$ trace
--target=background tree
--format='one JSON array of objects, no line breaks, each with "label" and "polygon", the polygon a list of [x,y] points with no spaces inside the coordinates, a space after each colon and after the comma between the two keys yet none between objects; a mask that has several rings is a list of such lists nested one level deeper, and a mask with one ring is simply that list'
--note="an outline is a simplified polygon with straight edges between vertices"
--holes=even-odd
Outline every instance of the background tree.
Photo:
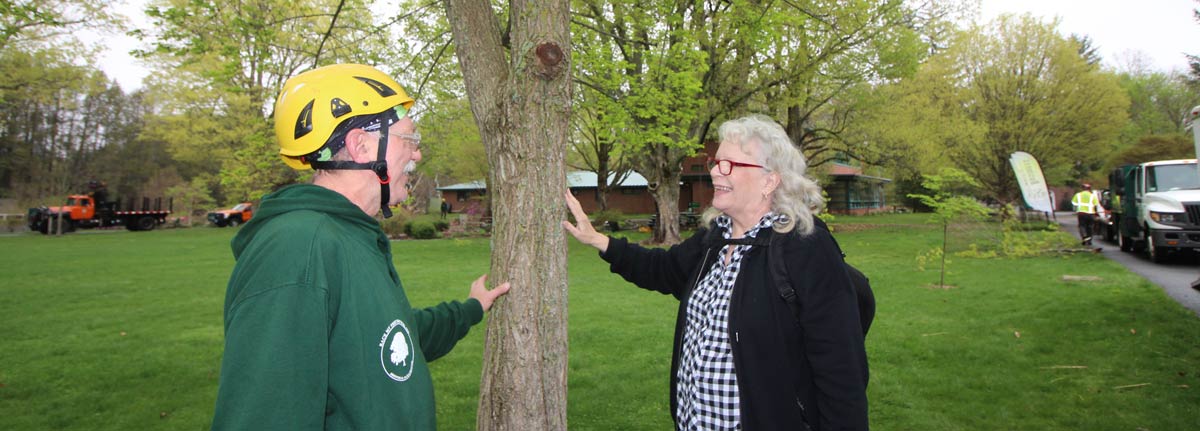
[{"label": "background tree", "polygon": [[410,179],[412,186],[412,201],[405,206],[418,209],[429,208],[430,202],[441,199],[435,188],[448,184],[487,179],[488,164],[485,150],[472,115],[456,54],[453,37],[441,2],[422,0],[402,0],[394,16],[389,16],[385,24],[394,49],[399,53],[394,73],[397,79],[417,101],[412,111],[423,139],[422,162]]},{"label": "background tree", "polygon": [[488,155],[493,218],[491,280],[511,282],[516,288],[493,309],[488,321],[477,429],[484,430],[566,429],[567,336],[566,241],[560,223],[564,216],[561,199],[566,190],[564,165],[571,108],[569,6],[567,1],[531,2],[516,0],[507,4],[507,19],[504,26],[488,0],[448,0],[445,5],[472,110]]},{"label": "background tree", "polygon": [[951,135],[957,139],[940,142],[952,163],[975,177],[983,186],[983,196],[1004,203],[1013,202],[1020,194],[1007,156],[1016,151],[1024,151],[1034,155],[1046,169],[1047,180],[1053,183],[1079,177],[1099,167],[1116,140],[1121,126],[1126,120],[1127,99],[1112,76],[1087,63],[1078,53],[1078,46],[1057,34],[1056,23],[1045,24],[1029,16],[1003,15],[988,26],[976,26],[961,34],[949,50],[930,59],[915,79],[929,81],[919,84],[935,90],[926,96],[941,108],[942,116],[928,119],[949,127],[980,131],[973,135]]},{"label": "background tree", "polygon": [[984,129],[969,119],[965,111],[945,108],[942,103],[951,103],[929,95],[950,93],[952,85],[949,81],[918,78],[908,79],[877,86],[865,97],[854,129],[847,132],[846,136],[861,143],[857,149],[861,159],[886,167],[891,177],[895,179],[894,185],[897,199],[909,207],[926,209],[923,202],[910,196],[918,194],[932,195],[937,192],[924,188],[925,173],[935,173],[952,164],[945,149],[981,139]]},{"label": "background tree", "polygon": [[0,196],[35,203],[50,195],[57,204],[62,198],[62,194],[73,191],[88,180],[76,181],[81,172],[71,170],[84,164],[103,145],[96,128],[88,129],[88,123],[98,119],[89,116],[104,109],[98,101],[108,84],[102,74],[80,65],[91,63],[96,49],[75,38],[75,33],[83,29],[105,32],[119,29],[122,22],[108,13],[105,2],[90,0],[50,0],[46,1],[0,1]]},{"label": "background tree", "polygon": [[[1168,135],[1159,135],[1145,136],[1136,144],[1114,154],[1107,166],[1114,168],[1128,164],[1136,164],[1159,160],[1195,158],[1195,150],[1192,138],[1181,134],[1172,134]],[[1099,173],[1094,180],[1097,183],[1104,183],[1098,179],[1106,178],[1107,171]]]},{"label": "background tree", "polygon": [[[1122,127],[1119,140],[1112,149],[1113,153],[1129,149],[1148,137],[1158,135],[1178,135],[1186,138],[1183,121],[1185,115],[1197,101],[1194,91],[1189,87],[1186,76],[1179,72],[1135,71],[1126,71],[1119,75],[1121,86],[1130,99],[1130,104],[1128,109],[1129,121]],[[1105,166],[1110,169],[1116,166],[1110,163]]]},{"label": "background tree", "polygon": [[[1188,59],[1189,71],[1191,78],[1190,84],[1195,88],[1200,88],[1200,54],[1185,54],[1186,58]],[[1193,18],[1200,24],[1200,8],[1198,8],[1193,10]],[[1200,0],[1196,1],[1200,4]]]},{"label": "background tree", "polygon": [[151,88],[158,98],[156,117],[147,121],[147,136],[170,147],[172,155],[184,165],[187,178],[203,174],[220,175],[221,190],[214,194],[238,201],[253,199],[279,185],[297,181],[297,174],[279,163],[271,126],[271,106],[284,80],[300,71],[335,62],[380,63],[389,56],[388,33],[374,23],[372,13],[362,1],[310,0],[298,2],[279,0],[242,0],[220,3],[179,0],[154,0],[145,11],[153,23],[148,30],[134,32],[152,47],[137,54],[155,67]]},{"label": "background tree", "polygon": [[[864,159],[863,142],[848,138],[847,131],[857,124],[857,115],[863,110],[862,99],[868,83],[889,82],[911,75],[929,50],[915,28],[927,23],[917,22],[918,12],[911,6],[938,7],[936,1],[911,5],[903,1],[892,0],[879,2],[849,3],[789,3],[780,11],[778,23],[770,26],[779,28],[780,36],[767,46],[763,63],[751,70],[768,70],[765,81],[753,84],[750,88],[768,85],[763,95],[770,112],[777,113],[794,144],[804,152],[811,166],[819,166],[835,159]],[[929,11],[931,17],[939,12]]]},{"label": "background tree", "polygon": [[913,0],[906,2],[911,16],[909,26],[918,36],[927,50],[925,57],[931,56],[948,49],[950,42],[959,30],[960,22],[972,22],[979,16],[981,0]]},{"label": "background tree", "polygon": [[65,40],[71,40],[69,36],[79,29],[89,28],[103,31],[117,29],[123,24],[121,19],[112,15],[107,8],[109,2],[97,0],[0,0],[0,50],[5,50],[15,45],[21,45],[25,48],[29,48],[33,45],[59,44]]},{"label": "background tree", "polygon": [[423,142],[429,142],[428,149],[422,148],[423,159],[421,169],[427,175],[441,183],[447,180],[464,182],[487,178],[488,171],[488,161],[486,152],[470,109],[469,101],[465,99],[454,99],[441,102],[436,108],[432,108],[421,117],[420,128]]},{"label": "background tree", "polygon": [[1091,37],[1087,35],[1070,34],[1069,40],[1077,45],[1077,54],[1082,58],[1090,65],[1099,67],[1103,58],[1099,52],[1099,48]]},{"label": "background tree", "polygon": [[625,154],[632,167],[646,179],[655,202],[658,219],[651,242],[671,244],[679,241],[678,208],[682,160],[702,148],[701,141],[690,135],[702,101],[702,80],[709,62],[698,38],[697,27],[728,25],[713,19],[722,15],[718,11],[732,6],[704,2],[649,1],[634,6],[625,2],[598,0],[574,1],[576,12],[573,21],[574,41],[577,46],[579,66],[574,77],[582,91],[580,112],[585,116],[576,121],[598,121],[590,128],[598,134],[595,143],[603,147],[611,144],[616,152]]},{"label": "background tree", "polygon": [[[905,75],[913,70],[925,49],[914,28],[914,10],[900,1],[872,2],[758,2],[754,1],[644,2],[634,7],[619,1],[577,0],[574,38],[581,65],[576,76],[582,91],[596,94],[581,100],[590,107],[581,109],[622,131],[615,138],[620,150],[635,163],[634,169],[649,180],[659,217],[651,242],[677,243],[679,188],[683,159],[699,150],[712,135],[714,125],[722,119],[753,112],[766,112],[780,119],[794,140],[817,165],[850,148],[839,135],[850,128],[856,103],[851,91],[858,84]],[[913,2],[927,8],[947,2]]]},{"label": "background tree", "polygon": [[945,288],[946,261],[949,225],[954,222],[964,220],[980,221],[986,218],[989,213],[988,208],[982,205],[973,197],[980,184],[967,173],[954,168],[944,167],[936,174],[924,175],[923,187],[931,191],[932,195],[918,194],[909,195],[910,197],[920,200],[923,204],[933,209],[935,221],[943,226],[942,246],[931,253],[925,253],[939,258],[940,262],[939,288]]},{"label": "background tree", "polygon": [[[631,166],[618,142],[619,131],[612,122],[606,121],[602,114],[595,112],[593,103],[584,102],[575,104],[572,117],[572,140],[567,163],[570,168],[595,173],[597,177],[596,198],[600,211],[608,210],[607,195],[614,186],[623,183],[632,171]],[[587,89],[578,89],[576,94],[596,93]]]}]

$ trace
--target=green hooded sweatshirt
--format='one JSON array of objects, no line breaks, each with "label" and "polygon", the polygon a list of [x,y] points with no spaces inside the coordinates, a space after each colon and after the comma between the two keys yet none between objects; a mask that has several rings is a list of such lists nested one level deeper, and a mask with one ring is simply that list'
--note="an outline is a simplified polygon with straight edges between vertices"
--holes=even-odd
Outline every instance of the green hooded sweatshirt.
[{"label": "green hooded sweatshirt", "polygon": [[433,387],[427,363],[445,354],[484,316],[478,300],[445,303],[426,309],[412,309],[393,265],[390,244],[377,221],[340,194],[316,185],[293,185],[264,196],[258,213],[231,241],[236,264],[227,288],[224,310],[225,346],[212,429],[261,430],[431,430],[436,428]]}]

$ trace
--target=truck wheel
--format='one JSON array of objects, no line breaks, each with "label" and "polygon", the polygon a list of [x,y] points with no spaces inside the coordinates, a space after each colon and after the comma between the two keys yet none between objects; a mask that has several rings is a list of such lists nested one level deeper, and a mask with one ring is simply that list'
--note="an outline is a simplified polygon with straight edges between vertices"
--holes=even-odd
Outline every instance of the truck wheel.
[{"label": "truck wheel", "polygon": [[238,219],[234,218],[229,220],[228,225],[229,227],[233,227],[235,228],[239,225],[240,221]]},{"label": "truck wheel", "polygon": [[156,224],[155,219],[151,216],[144,216],[137,219],[131,230],[149,231],[154,229]]},{"label": "truck wheel", "polygon": [[1133,252],[1132,238],[1129,237],[1123,234],[1118,234],[1119,242],[1120,249],[1125,252]]},{"label": "truck wheel", "polygon": [[1152,262],[1157,263],[1161,263],[1165,261],[1168,252],[1166,248],[1157,246],[1154,240],[1154,236],[1147,234],[1147,251]]}]

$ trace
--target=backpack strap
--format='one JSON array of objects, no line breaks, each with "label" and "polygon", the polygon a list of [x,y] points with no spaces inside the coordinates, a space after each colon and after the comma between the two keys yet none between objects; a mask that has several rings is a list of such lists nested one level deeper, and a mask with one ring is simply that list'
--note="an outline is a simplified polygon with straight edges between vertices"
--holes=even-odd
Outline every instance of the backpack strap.
[{"label": "backpack strap", "polygon": [[756,237],[750,238],[728,239],[720,239],[721,245],[727,244],[761,246],[766,247],[768,267],[773,281],[778,293],[792,312],[793,317],[799,322],[800,306],[794,286],[790,283],[783,255],[783,247],[772,247],[779,239],[785,236],[770,229],[761,229]]},{"label": "backpack strap", "polygon": [[[763,246],[767,247],[768,267],[778,293],[792,311],[794,317],[798,323],[800,316],[800,306],[795,288],[788,277],[786,261],[783,255],[783,247],[772,247],[776,242],[790,234],[781,234],[769,229],[762,229],[757,237],[751,238],[729,239],[717,238],[715,242],[717,246],[729,244]],[[846,272],[855,295],[860,315],[860,323],[865,337],[869,329],[875,314],[875,299],[867,277],[859,270],[844,261],[845,255],[837,241],[823,221],[814,217],[814,227],[824,230],[829,233],[837,251],[843,259],[843,267]]]}]

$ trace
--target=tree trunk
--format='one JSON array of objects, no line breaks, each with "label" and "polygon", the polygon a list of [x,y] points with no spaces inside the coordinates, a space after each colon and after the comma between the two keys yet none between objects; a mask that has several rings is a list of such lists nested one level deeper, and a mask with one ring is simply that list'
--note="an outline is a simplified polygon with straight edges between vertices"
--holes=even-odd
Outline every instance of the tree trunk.
[{"label": "tree trunk", "polygon": [[607,145],[601,144],[601,149],[597,155],[597,167],[596,171],[597,177],[597,194],[596,198],[600,211],[604,211],[608,209],[607,200],[607,195],[612,185],[608,183],[608,178],[610,174],[610,155],[607,151],[611,151],[611,145]]},{"label": "tree trunk", "polygon": [[646,152],[637,156],[636,170],[644,176],[650,185],[650,191],[655,201],[658,221],[655,226],[651,240],[651,244],[673,245],[680,242],[679,218],[679,185],[682,174],[681,162],[686,156],[686,149],[659,144],[651,145]]},{"label": "tree trunk", "polygon": [[679,197],[678,178],[677,174],[673,183],[661,184],[651,192],[655,200],[658,220],[653,232],[652,243],[656,244],[669,245],[677,244],[680,240],[678,201]]},{"label": "tree trunk", "polygon": [[511,282],[513,289],[492,308],[487,327],[477,426],[478,430],[567,430],[567,286],[565,234],[559,222],[565,218],[562,197],[566,188],[564,167],[570,111],[569,50],[569,3],[565,1],[533,2],[514,0],[510,4],[512,52],[507,63],[499,23],[487,0],[448,0],[446,7],[474,116],[487,150],[490,171],[488,176],[493,218],[491,272],[491,283]]}]

